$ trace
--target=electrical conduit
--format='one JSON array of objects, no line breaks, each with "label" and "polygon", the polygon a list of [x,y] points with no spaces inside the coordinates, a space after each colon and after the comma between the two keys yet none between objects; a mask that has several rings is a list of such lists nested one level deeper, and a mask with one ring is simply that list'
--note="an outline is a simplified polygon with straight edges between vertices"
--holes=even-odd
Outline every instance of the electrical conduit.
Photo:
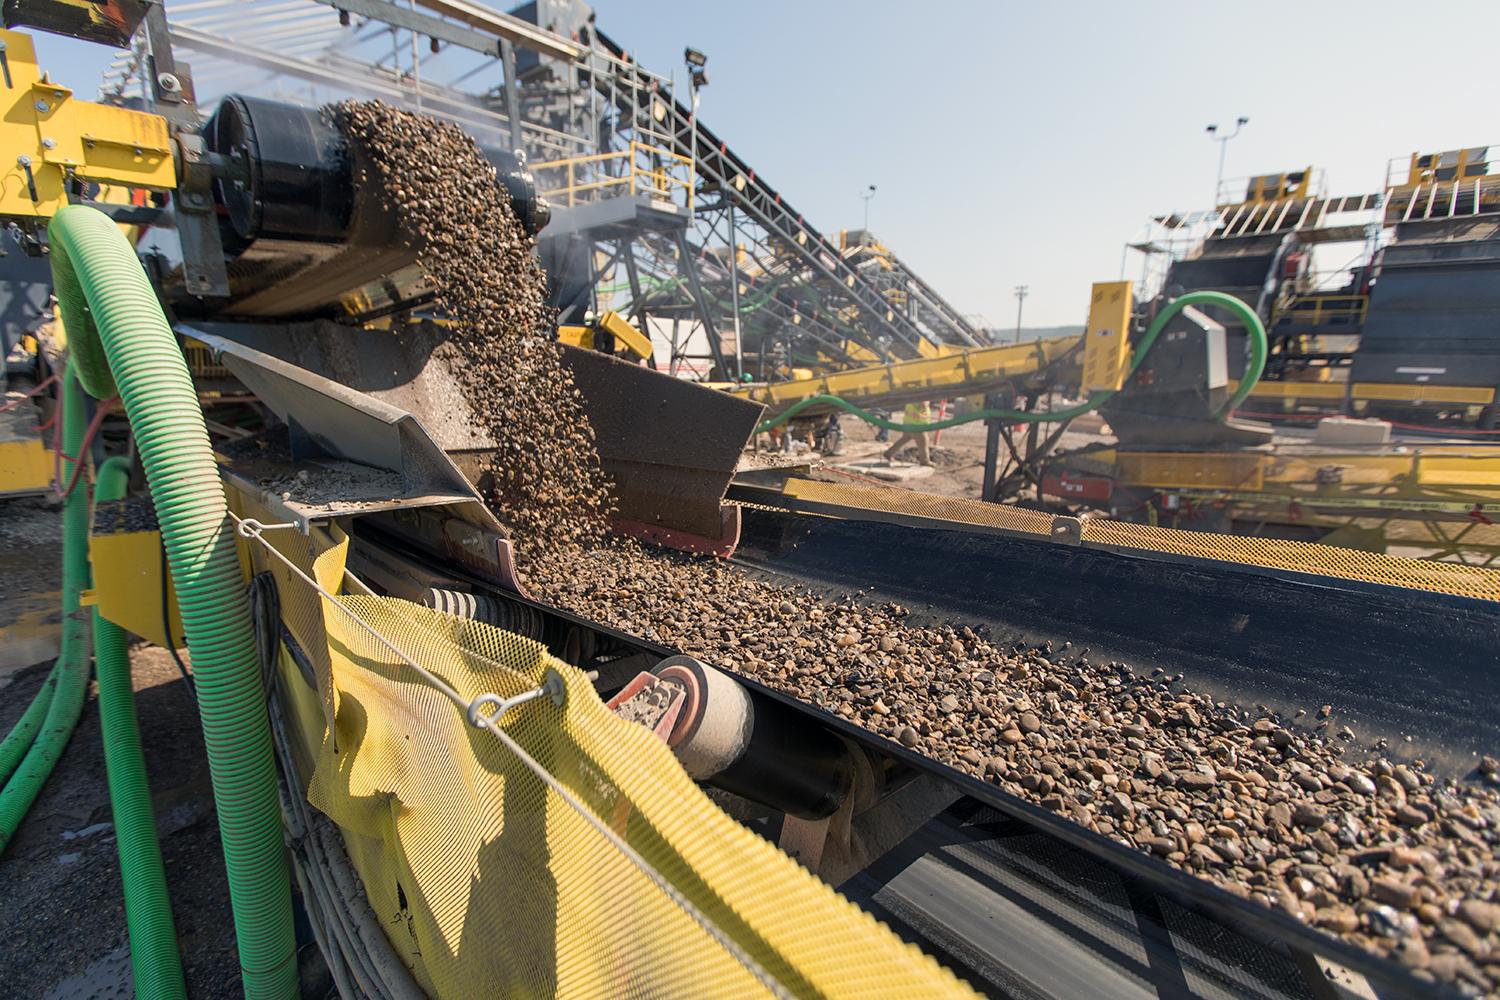
[{"label": "electrical conduit", "polygon": [[[134,984],[138,996],[168,1000],[187,996],[140,736],[125,631],[94,609],[93,631],[99,708],[106,767],[120,864]],[[114,457],[101,464],[96,474],[96,502],[114,501],[125,496],[131,463],[124,457]]]},{"label": "electrical conduit", "polygon": [[[80,596],[88,577],[87,549],[89,501],[87,488],[75,488],[68,496],[63,511],[62,628],[60,653],[49,680],[26,713],[30,715],[51,688],[40,727],[16,770],[0,793],[0,852],[5,850],[66,747],[84,705],[91,666],[87,615],[80,610]],[[83,457],[80,453],[85,431],[84,404],[70,360],[62,385],[64,477]]]},{"label": "electrical conduit", "polygon": [[113,222],[93,208],[76,205],[61,209],[49,224],[54,285],[84,387],[97,398],[108,398],[118,388],[150,487],[194,664],[198,698],[227,871],[244,989],[249,998],[296,996],[297,976],[289,877],[284,852],[271,737],[249,611],[222,488],[194,387],[180,350],[135,253]]},{"label": "electrical conduit", "polygon": [[[1084,403],[1060,410],[1040,412],[999,409],[985,409],[946,420],[904,423],[887,420],[836,395],[820,394],[801,400],[780,414],[759,424],[754,432],[763,433],[785,423],[812,406],[833,406],[873,425],[902,433],[935,431],[975,421],[993,419],[1016,423],[1064,422],[1097,409],[1119,391],[1114,390],[1095,394]],[[1239,406],[1258,382],[1263,373],[1269,349],[1266,333],[1258,315],[1240,299],[1222,292],[1195,290],[1172,300],[1158,315],[1137,346],[1125,377],[1129,378],[1142,363],[1167,322],[1182,309],[1192,305],[1216,306],[1231,312],[1242,322],[1249,336],[1250,352],[1245,371],[1236,390],[1215,415],[1219,419],[1226,417]]]}]

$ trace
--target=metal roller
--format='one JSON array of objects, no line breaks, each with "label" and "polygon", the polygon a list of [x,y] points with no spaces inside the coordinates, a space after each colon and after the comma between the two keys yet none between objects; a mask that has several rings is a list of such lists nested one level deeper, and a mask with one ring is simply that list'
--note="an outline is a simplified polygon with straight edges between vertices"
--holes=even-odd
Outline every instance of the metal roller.
[{"label": "metal roller", "polygon": [[541,613],[522,604],[498,600],[487,595],[434,588],[427,588],[422,597],[422,605],[439,612],[482,622],[503,630],[535,640],[542,640],[544,622]]},{"label": "metal roller", "polygon": [[823,727],[810,726],[793,708],[744,686],[729,675],[683,654],[664,659],[653,672],[658,678],[681,686],[687,693],[686,703],[667,740],[690,777],[804,819],[819,819],[834,813],[849,793],[854,779],[854,764],[846,744]]}]

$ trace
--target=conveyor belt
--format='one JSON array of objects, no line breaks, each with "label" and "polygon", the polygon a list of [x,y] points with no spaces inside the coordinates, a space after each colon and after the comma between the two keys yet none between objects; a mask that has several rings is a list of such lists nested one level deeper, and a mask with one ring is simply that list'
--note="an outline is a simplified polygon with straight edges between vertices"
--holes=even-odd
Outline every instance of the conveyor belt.
[{"label": "conveyor belt", "polygon": [[[887,759],[910,780],[935,781],[950,789],[955,803],[842,886],[848,894],[991,995],[1029,997],[1155,993],[1161,996],[1327,996],[1327,983],[1307,971],[1318,957],[1356,971],[1377,987],[1382,997],[1434,995],[1432,985],[1412,979],[1403,968],[1077,825],[1072,821],[865,731],[849,722],[741,676],[754,701],[771,700]],[[843,588],[874,586],[873,600],[931,601],[930,613],[993,621],[1009,597],[1031,595],[1002,616],[1007,620],[1035,617],[1033,639],[1072,628],[1087,604],[1114,595],[1099,607],[1110,627],[1121,629],[1127,608],[1139,624],[1146,604],[1167,621],[1183,600],[1225,610],[1259,586],[1275,604],[1282,581],[1197,573],[1172,565],[1153,584],[1172,587],[1168,604],[1160,604],[1146,565],[1107,553],[1087,553],[1004,539],[755,511],[747,516],[751,544],[740,560],[747,568],[789,581]],[[1324,641],[1323,615],[1288,618],[1280,637],[1250,632],[1240,667],[1247,671],[1285,655],[1284,642],[1306,647]],[[531,606],[549,620],[590,630],[615,649],[662,657],[677,652],[558,609],[490,588],[497,597]],[[1205,623],[1187,620],[1174,644],[1144,625],[1158,664],[1192,670],[1208,659],[1187,657]],[[1368,595],[1329,593],[1317,597],[1339,630],[1329,641],[1336,646],[1370,610]],[[1441,622],[1435,598],[1433,606],[1404,622],[1388,622],[1372,631],[1376,645],[1405,629],[1431,645]],[[1453,653],[1472,660],[1484,629],[1478,621],[1465,628],[1461,612],[1449,627]],[[1113,573],[1085,574],[1074,601],[1060,591],[1062,579],[1080,580],[1078,556],[1120,564]],[[773,814],[750,823],[774,840],[781,818]],[[1038,553],[1057,558],[1049,587]],[[1475,694],[1475,703],[1492,705],[1496,691]],[[952,583],[933,587],[935,573]],[[1407,663],[1398,650],[1391,667]],[[1325,669],[1306,682],[1324,681]]]},{"label": "conveyor belt", "polygon": [[[836,395],[865,407],[895,406],[915,401],[962,397],[982,393],[1009,380],[1030,375],[1068,355],[1081,342],[1077,336],[1039,340],[1031,343],[957,350],[939,357],[864,366],[806,379],[797,379],[764,386],[742,386],[731,391],[766,405],[770,417],[813,395]],[[829,406],[814,406],[800,412],[812,416],[833,412]]]}]

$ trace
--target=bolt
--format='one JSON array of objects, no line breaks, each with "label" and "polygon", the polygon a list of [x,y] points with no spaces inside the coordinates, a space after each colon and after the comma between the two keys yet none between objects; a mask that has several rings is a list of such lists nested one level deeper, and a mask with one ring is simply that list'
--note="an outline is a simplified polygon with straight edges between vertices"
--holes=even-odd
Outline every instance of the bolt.
[{"label": "bolt", "polygon": [[174,94],[180,92],[182,86],[180,80],[175,74],[164,72],[157,75],[157,83],[160,89],[164,92]]},{"label": "bolt", "polygon": [[40,112],[46,112],[49,110],[49,106],[45,100],[37,100],[35,103],[35,109]]},{"label": "bolt", "polygon": [[42,138],[42,144],[45,149],[54,149],[56,146],[56,141],[51,138]]},{"label": "bolt", "polygon": [[29,167],[32,163],[31,156],[22,154],[17,159],[18,166]]}]

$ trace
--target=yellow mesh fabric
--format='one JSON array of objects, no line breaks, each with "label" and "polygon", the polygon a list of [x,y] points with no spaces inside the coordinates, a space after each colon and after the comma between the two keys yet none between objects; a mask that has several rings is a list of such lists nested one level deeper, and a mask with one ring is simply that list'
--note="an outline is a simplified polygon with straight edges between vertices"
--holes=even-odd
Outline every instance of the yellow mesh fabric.
[{"label": "yellow mesh fabric", "polygon": [[[338,753],[325,738],[308,793],[310,801],[339,825],[374,912],[424,988],[442,997],[738,997],[768,995],[765,985],[492,735],[468,725],[455,705],[337,608],[325,602],[324,612],[339,707],[336,719]],[[974,995],[948,972],[713,806],[654,735],[609,713],[581,672],[551,657],[541,645],[491,627],[389,598],[343,596],[349,609],[470,700],[486,691],[509,697],[537,686],[549,667],[566,679],[566,706],[534,701],[504,717],[502,728],[794,996],[895,996]]]},{"label": "yellow mesh fabric", "polygon": [[1491,601],[1500,601],[1500,572],[1464,564],[1412,559],[1314,543],[1243,536],[1234,536],[1142,525],[1105,519],[1089,519],[1083,525],[1084,542],[1119,548],[1155,551],[1392,586],[1396,586]]}]

